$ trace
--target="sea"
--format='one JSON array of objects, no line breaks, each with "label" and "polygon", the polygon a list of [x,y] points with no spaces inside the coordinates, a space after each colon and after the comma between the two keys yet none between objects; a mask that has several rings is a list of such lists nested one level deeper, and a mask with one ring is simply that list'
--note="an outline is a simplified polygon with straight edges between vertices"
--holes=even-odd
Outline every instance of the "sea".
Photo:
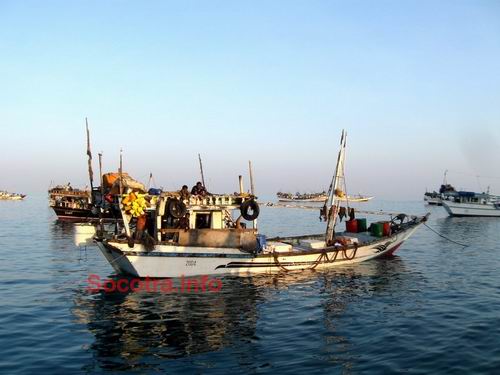
[{"label": "sea", "polygon": [[[220,277],[221,289],[195,292],[131,291],[91,291],[88,278],[93,274],[104,280],[119,278],[93,244],[75,246],[73,225],[57,221],[44,194],[31,194],[22,202],[0,200],[0,374],[130,373],[135,374],[392,374],[500,374],[500,218],[449,218],[442,207],[425,206],[423,201],[405,202],[373,201],[357,208],[361,210],[400,212],[415,214],[431,213],[427,227],[421,227],[392,257],[329,270],[246,277]],[[325,224],[319,221],[319,211],[291,208],[262,207],[258,222],[260,232],[269,236],[297,235],[323,232]],[[358,212],[357,216],[380,221],[380,216]]]}]

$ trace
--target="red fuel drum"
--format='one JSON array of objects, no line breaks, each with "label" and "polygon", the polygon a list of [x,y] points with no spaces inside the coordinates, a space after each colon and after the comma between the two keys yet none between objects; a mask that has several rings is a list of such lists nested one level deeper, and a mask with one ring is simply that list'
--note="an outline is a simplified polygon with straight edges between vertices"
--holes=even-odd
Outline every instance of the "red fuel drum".
[{"label": "red fuel drum", "polygon": [[346,231],[348,232],[357,233],[358,231],[358,224],[357,220],[348,220],[350,221],[346,221]]},{"label": "red fuel drum", "polygon": [[383,222],[383,236],[390,236],[391,234],[391,229],[390,222]]}]

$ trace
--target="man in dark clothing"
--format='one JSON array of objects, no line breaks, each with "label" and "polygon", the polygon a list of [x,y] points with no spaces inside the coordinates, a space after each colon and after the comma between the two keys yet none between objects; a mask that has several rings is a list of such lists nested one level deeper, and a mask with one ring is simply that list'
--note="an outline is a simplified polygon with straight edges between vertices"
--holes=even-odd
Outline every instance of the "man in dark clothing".
[{"label": "man in dark clothing", "polygon": [[206,189],[202,184],[201,182],[197,182],[195,186],[194,185],[191,191],[192,196],[193,195],[204,196],[208,195],[208,193]]}]

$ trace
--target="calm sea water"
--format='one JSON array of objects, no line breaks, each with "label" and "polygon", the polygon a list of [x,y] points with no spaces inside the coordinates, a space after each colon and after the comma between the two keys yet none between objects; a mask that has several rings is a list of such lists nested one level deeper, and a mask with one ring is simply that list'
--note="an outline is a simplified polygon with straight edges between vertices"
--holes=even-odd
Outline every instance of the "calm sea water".
[{"label": "calm sea water", "polygon": [[[107,372],[152,373],[346,373],[499,373],[500,365],[500,248],[498,244],[500,219],[479,219],[447,218],[442,208],[426,208],[422,202],[397,203],[374,202],[362,207],[421,213],[429,209],[432,213],[429,225],[457,241],[472,244],[466,248],[454,245],[423,227],[399,250],[396,257],[328,271],[247,278],[226,277],[220,293],[167,294],[147,292],[125,293],[88,293],[86,278],[93,273],[105,278],[113,276],[113,271],[95,247],[77,248],[73,243],[73,226],[56,222],[44,195],[35,195],[22,202],[0,202],[0,373],[84,373]],[[264,208],[259,219],[261,231],[273,235],[298,234],[323,231],[316,211]]]}]

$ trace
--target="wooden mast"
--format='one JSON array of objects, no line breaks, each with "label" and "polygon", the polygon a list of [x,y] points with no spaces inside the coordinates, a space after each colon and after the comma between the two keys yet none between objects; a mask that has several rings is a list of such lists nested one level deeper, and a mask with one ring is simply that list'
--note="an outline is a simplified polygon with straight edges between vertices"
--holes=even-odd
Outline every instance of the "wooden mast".
[{"label": "wooden mast", "polygon": [[[249,159],[249,168],[250,186],[250,191],[253,196],[255,196],[255,190],[253,174],[252,162]],[[257,229],[257,219],[254,219],[252,222],[253,229]]]},{"label": "wooden mast", "polygon": [[127,216],[124,212],[122,201],[123,197],[123,166],[122,149],[120,149],[119,175],[119,187],[120,191],[119,202],[119,206],[121,213],[123,222],[127,237],[130,239],[131,235],[131,229],[130,231],[129,221]]},{"label": "wooden mast", "polygon": [[326,209],[327,221],[327,227],[325,239],[327,245],[330,245],[335,235],[334,229],[338,212],[338,206],[337,193],[340,181],[344,179],[344,165],[345,155],[346,137],[346,133],[343,129],[340,142],[340,148],[338,156],[337,163],[334,176],[330,185],[328,198],[325,204],[324,208]]},{"label": "wooden mast", "polygon": [[98,152],[99,166],[100,182],[101,200],[104,199],[104,191],[103,182],[102,163],[102,158],[103,154],[102,150],[99,154]]}]

